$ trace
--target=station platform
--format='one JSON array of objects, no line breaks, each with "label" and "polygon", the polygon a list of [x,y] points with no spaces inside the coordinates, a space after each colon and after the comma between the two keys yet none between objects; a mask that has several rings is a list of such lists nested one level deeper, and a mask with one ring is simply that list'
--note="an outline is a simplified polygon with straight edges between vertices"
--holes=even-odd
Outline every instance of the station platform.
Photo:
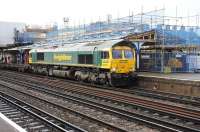
[{"label": "station platform", "polygon": [[137,74],[139,75],[137,76],[143,77],[141,76],[146,77],[153,77],[157,78],[170,79],[178,80],[189,81],[193,81],[197,82],[199,81],[200,83],[200,73],[170,73],[166,74],[162,73],[153,73],[145,72],[141,72]]},{"label": "station platform", "polygon": [[150,89],[167,92],[183,95],[190,96],[200,96],[200,73],[167,73],[169,74],[161,73],[142,72],[138,72],[138,83],[137,83],[139,87]]},{"label": "station platform", "polygon": [[9,119],[1,113],[0,114],[0,132],[26,132],[26,130],[25,130]]}]

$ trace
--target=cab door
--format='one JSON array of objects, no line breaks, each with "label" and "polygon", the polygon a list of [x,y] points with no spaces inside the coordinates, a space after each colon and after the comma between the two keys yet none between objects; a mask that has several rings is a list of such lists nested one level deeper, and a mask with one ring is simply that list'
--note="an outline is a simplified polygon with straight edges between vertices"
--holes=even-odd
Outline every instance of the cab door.
[{"label": "cab door", "polygon": [[28,59],[28,63],[30,63],[31,65],[32,61],[32,53],[29,53]]},{"label": "cab door", "polygon": [[110,54],[108,50],[102,50],[101,52],[100,50],[101,60],[101,68],[108,69],[110,69],[111,62],[110,58]]}]

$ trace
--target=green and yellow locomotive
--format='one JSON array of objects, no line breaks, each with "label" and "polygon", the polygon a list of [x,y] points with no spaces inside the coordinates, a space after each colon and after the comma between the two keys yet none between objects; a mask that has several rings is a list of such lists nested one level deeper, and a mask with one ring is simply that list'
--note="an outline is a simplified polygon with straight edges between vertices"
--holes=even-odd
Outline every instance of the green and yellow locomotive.
[{"label": "green and yellow locomotive", "polygon": [[110,40],[108,41],[85,42],[79,43],[67,44],[59,47],[43,48],[34,49],[30,50],[29,55],[29,64],[31,65],[31,69],[35,72],[43,73],[47,74],[51,76],[57,76],[74,79],[82,81],[85,81],[93,83],[104,84],[115,86],[124,86],[129,84],[136,76],[135,71],[135,65],[136,61],[135,56],[135,51],[130,41],[122,40]]}]

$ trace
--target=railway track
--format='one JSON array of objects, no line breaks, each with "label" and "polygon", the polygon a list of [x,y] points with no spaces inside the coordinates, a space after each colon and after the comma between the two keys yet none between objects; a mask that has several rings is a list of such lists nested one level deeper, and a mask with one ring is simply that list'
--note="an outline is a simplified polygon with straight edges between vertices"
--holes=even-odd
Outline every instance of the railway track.
[{"label": "railway track", "polygon": [[[105,86],[95,84],[91,84],[83,82],[79,82],[72,80],[70,80],[59,78],[59,81],[58,78],[43,76],[36,74],[32,74],[34,79],[33,80],[34,83],[35,79],[39,77],[41,80],[46,79],[47,83],[49,82],[50,84],[53,83],[48,81],[56,80],[57,80],[56,82],[54,81],[54,86],[57,86],[63,81],[74,84],[83,85],[85,86],[98,88],[102,89],[118,91],[120,92],[132,94],[141,96],[146,97],[162,100],[169,101],[176,103],[178,103],[182,104],[196,107],[200,107],[200,99],[199,97],[195,97],[180,95],[175,94],[171,93],[161,92],[162,91],[149,90],[137,87],[123,88],[116,88]],[[28,74],[30,77],[30,74],[25,73],[25,75],[22,75],[26,77]],[[37,81],[36,83],[38,83]],[[44,86],[44,83],[43,84]]]},{"label": "railway track", "polygon": [[[196,107],[200,107],[200,99],[199,97],[195,97],[179,95],[176,94],[163,92],[152,90],[143,89],[138,87],[124,88],[116,88],[99,85],[94,84],[90,84],[82,82],[78,82],[73,80],[68,80],[59,78],[59,81],[57,78],[38,75],[36,74],[35,73],[32,81],[36,83],[39,83],[33,79],[36,79],[37,81],[38,76],[41,80],[45,79],[46,83],[49,83],[54,86],[56,87],[63,83],[62,82],[62,81],[67,82],[73,84],[83,85],[85,86],[98,88],[103,89],[116,91],[126,93],[140,96],[145,97],[156,99],[173,102],[174,103],[179,103],[184,105],[188,105],[186,107],[191,106]],[[25,76],[27,75],[31,75],[29,74],[27,74],[23,76],[27,77]],[[41,83],[44,85],[44,82]],[[56,80],[56,81],[52,81],[52,80]],[[51,84],[52,82],[54,83],[52,84]]]},{"label": "railway track", "polygon": [[[110,109],[111,111],[115,110],[115,112],[122,112],[120,113],[116,113],[117,115],[122,114],[128,118],[128,116],[133,116],[138,117],[134,119],[132,118],[132,120],[141,119],[144,121],[143,122],[151,126],[157,127],[170,131],[199,131],[199,111],[194,112],[196,111],[191,112],[191,110],[188,110],[176,107],[177,108],[170,108],[173,106],[167,105],[169,106],[165,106],[165,104],[161,104],[153,102],[148,102],[148,103],[143,100],[135,99],[132,97],[129,98],[124,96],[117,97],[117,95],[112,93],[100,93],[103,91],[94,90],[94,89],[90,91],[88,89],[88,91],[83,88],[81,89],[79,85],[79,91],[77,91],[78,87],[76,86],[70,89],[70,90],[76,93],[78,92],[86,95],[91,97],[92,92],[93,93],[92,97],[97,96],[95,97],[99,99],[99,98],[116,103],[130,106],[142,109],[145,109],[146,113],[151,113],[151,117],[153,115],[154,119],[147,116],[148,114],[142,115],[144,114],[137,114],[126,110],[118,109],[113,107],[109,107],[109,105],[105,105],[98,103],[98,104],[93,101],[87,102],[89,101],[85,99],[83,103],[83,98],[79,98],[72,96],[69,98],[66,97],[66,94],[61,94],[61,93],[54,90],[50,90],[47,88],[35,85],[36,84],[30,84],[30,82],[23,83],[23,81],[19,81],[17,85],[23,84],[24,87],[27,87],[31,89],[37,90],[41,92],[47,93],[57,97],[58,98],[62,98],[66,100],[71,100],[75,101],[82,100],[81,104],[87,103],[88,106],[90,102],[90,108],[93,105],[100,106],[104,108]],[[167,119],[166,121],[158,119],[160,117],[168,118]],[[174,122],[170,122],[168,121],[172,119],[176,121]],[[18,81],[14,79],[12,83]],[[143,121],[140,120],[136,120],[141,122]],[[179,124],[183,121],[184,123]],[[163,109],[161,109],[157,108],[159,107]],[[107,97],[112,97],[112,99],[110,98]],[[137,104],[138,105],[133,105],[133,104]],[[75,90],[73,91],[73,89],[77,89]]]},{"label": "railway track", "polygon": [[[2,89],[3,88],[9,89],[9,93],[13,91],[16,95],[16,93],[18,94],[22,94],[22,98],[26,97],[27,95],[29,99],[34,100],[39,103],[39,102],[43,102],[45,106],[47,104],[51,106],[49,107],[53,107],[60,110],[61,109],[65,112],[63,113],[68,112],[73,114],[77,117],[81,117],[80,118],[82,122],[87,122],[82,120],[87,120],[91,122],[92,123],[99,124],[97,125],[102,126],[108,129],[104,130],[107,132],[108,130],[108,132],[112,131],[117,132],[127,132],[129,131],[124,129],[120,127],[119,128],[116,124],[116,126],[110,123],[102,121],[101,119],[97,119],[90,116],[81,112],[79,112],[71,108],[66,107],[61,104],[55,103],[43,98],[32,95],[22,91],[18,90],[12,88],[13,85],[6,84],[2,82],[1,83],[0,85]],[[7,91],[8,91],[8,90],[4,90]],[[89,112],[88,114],[90,114]]]},{"label": "railway track", "polygon": [[86,131],[78,127],[51,115],[46,112],[39,109],[16,98],[5,93],[1,92],[0,93],[0,112],[10,119],[23,128],[28,131],[33,131],[52,132],[67,132],[71,131],[76,132],[86,132]]},{"label": "railway track", "polygon": [[130,89],[124,89],[118,90],[122,92],[130,93],[141,96],[153,98],[163,100],[179,103],[189,105],[196,107],[200,107],[200,98],[196,97],[187,96],[179,95],[171,93],[163,92],[154,90],[150,90],[144,89],[138,87],[134,87]]}]

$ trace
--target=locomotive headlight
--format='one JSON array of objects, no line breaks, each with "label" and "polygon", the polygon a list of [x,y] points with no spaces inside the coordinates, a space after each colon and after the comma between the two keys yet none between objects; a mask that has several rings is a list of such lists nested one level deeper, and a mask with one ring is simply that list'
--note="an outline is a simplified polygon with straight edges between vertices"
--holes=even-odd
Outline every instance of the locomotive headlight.
[{"label": "locomotive headlight", "polygon": [[116,71],[116,68],[112,68],[111,71],[114,72]]}]

